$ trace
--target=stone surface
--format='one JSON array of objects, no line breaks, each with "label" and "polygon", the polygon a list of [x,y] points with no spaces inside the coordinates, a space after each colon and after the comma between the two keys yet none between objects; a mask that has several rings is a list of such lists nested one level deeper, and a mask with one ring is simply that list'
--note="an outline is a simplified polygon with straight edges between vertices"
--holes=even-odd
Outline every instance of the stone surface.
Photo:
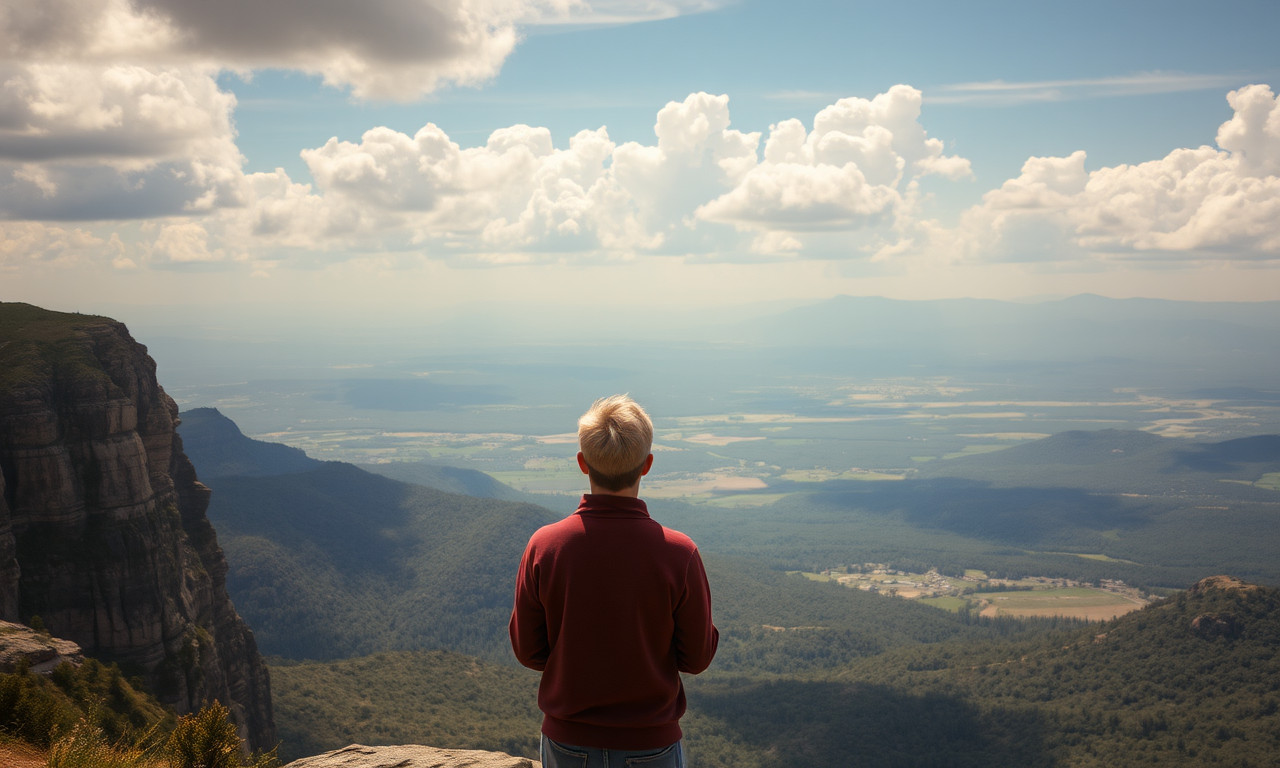
[{"label": "stone surface", "polygon": [[47,674],[64,661],[78,666],[84,659],[81,649],[76,643],[42,634],[24,625],[4,621],[0,621],[0,672],[13,672],[24,660],[30,671],[39,674]]},{"label": "stone surface", "polygon": [[288,763],[284,768],[540,768],[540,763],[527,758],[510,756],[504,753],[475,750],[454,750],[415,745],[369,747],[361,745],[351,745],[345,748]]},{"label": "stone surface", "polygon": [[243,736],[251,749],[270,749],[276,743],[268,675],[251,632],[237,614],[225,590],[226,561],[205,515],[210,491],[199,482],[176,432],[178,407],[157,383],[155,363],[120,323],[100,317],[56,313],[21,304],[0,305],[0,619],[29,623],[35,615],[52,634],[78,643],[88,656],[120,663],[127,674],[142,674],[160,701],[185,714],[216,698],[230,708]]}]

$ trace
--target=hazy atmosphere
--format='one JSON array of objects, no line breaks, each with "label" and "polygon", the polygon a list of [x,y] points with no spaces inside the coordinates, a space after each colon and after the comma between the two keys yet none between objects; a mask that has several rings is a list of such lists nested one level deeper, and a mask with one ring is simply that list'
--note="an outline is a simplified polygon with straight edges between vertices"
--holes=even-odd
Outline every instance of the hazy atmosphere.
[{"label": "hazy atmosphere", "polygon": [[350,319],[390,323],[427,319],[455,307],[636,307],[684,310],[760,301],[806,302],[843,294],[913,299],[1062,297],[1079,293],[1216,301],[1280,300],[1280,116],[1275,2],[1086,2],[1073,4],[796,2],[500,0],[384,0],[362,3],[206,3],[187,0],[4,0],[0,10],[0,298],[66,310],[106,312],[127,322]]},{"label": "hazy atmosphere", "polygon": [[[653,417],[639,507],[614,499],[621,521],[651,517],[697,542],[650,564],[638,548],[573,581],[601,599],[556,612],[590,618],[591,643],[521,631],[554,679],[589,654],[589,677],[628,656],[615,637],[638,635],[673,663],[691,647],[683,630],[659,637],[710,589],[718,650],[683,669],[680,689],[608,681],[606,699],[679,702],[684,732],[628,725],[620,732],[680,738],[697,768],[1280,766],[1280,60],[1278,0],[1083,0],[1073,3],[970,0],[0,0],[0,766],[22,768],[262,768],[404,764],[473,765],[468,749],[522,766],[541,754],[540,675],[507,630],[532,574],[577,546],[537,543],[599,485],[579,462],[578,419],[598,397],[627,392]],[[626,608],[648,571],[676,574],[671,615]],[[584,699],[582,724],[631,722]]]}]

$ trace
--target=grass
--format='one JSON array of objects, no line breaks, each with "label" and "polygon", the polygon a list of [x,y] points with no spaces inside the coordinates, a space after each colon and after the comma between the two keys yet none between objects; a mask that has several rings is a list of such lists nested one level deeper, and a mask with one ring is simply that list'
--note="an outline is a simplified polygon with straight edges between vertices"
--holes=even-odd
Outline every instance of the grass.
[{"label": "grass", "polygon": [[1270,490],[1280,491],[1280,472],[1264,474],[1255,484],[1257,487]]},{"label": "grass", "polygon": [[94,316],[52,312],[25,304],[13,303],[0,303],[0,392],[24,386],[37,385],[47,380],[51,369],[60,368],[70,370],[78,368],[86,374],[104,375],[90,362],[88,350],[78,342],[77,333],[81,328],[108,322],[106,318]]},{"label": "grass", "polygon": [[959,613],[969,606],[969,601],[959,597],[937,597],[935,598],[923,598],[919,602],[944,610],[955,613]]},{"label": "grass", "polygon": [[944,460],[964,457],[987,453],[990,453],[1006,449],[1008,445],[966,445],[960,451],[948,453],[941,456]]}]

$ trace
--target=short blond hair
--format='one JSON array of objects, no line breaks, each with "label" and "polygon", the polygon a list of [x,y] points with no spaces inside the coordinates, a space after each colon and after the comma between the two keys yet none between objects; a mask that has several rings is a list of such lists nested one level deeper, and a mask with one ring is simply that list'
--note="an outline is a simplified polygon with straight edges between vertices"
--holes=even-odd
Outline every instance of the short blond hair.
[{"label": "short blond hair", "polygon": [[646,460],[651,452],[653,433],[652,422],[643,408],[625,393],[596,400],[588,411],[578,421],[579,446],[588,467],[590,480],[609,490],[616,491],[633,486],[642,474]]}]

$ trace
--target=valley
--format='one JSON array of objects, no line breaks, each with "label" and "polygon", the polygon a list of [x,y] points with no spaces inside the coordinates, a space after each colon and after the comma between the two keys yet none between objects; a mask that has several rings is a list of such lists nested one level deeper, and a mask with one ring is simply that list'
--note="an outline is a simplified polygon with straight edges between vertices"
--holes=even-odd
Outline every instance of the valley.
[{"label": "valley", "polygon": [[[225,587],[270,668],[281,758],[293,759],[352,743],[418,743],[534,754],[537,676],[515,667],[506,635],[514,567],[531,532],[565,514],[583,488],[572,429],[580,409],[602,392],[630,390],[655,415],[657,464],[644,485],[651,515],[697,540],[706,566],[722,643],[711,670],[688,679],[688,748],[701,766],[771,768],[810,765],[1086,766],[1262,764],[1277,752],[1280,549],[1280,408],[1275,355],[1241,358],[1225,343],[1145,352],[1140,339],[1107,338],[1086,352],[1063,337],[1030,353],[972,339],[947,349],[883,329],[867,337],[897,343],[890,351],[830,342],[818,328],[797,333],[793,317],[763,326],[751,346],[696,342],[640,347],[616,366],[584,365],[607,351],[595,344],[433,349],[341,342],[303,349],[157,340],[151,346],[161,377],[180,405],[176,432],[195,472],[183,476],[194,497],[208,501],[205,535],[225,556]],[[804,348],[762,341],[779,336],[814,339]],[[30,488],[6,465],[6,488]]]},{"label": "valley", "polygon": [[[1280,428],[1280,408],[1203,399],[1193,400],[1131,390],[1109,394],[1111,400],[990,400],[991,385],[899,380],[872,386],[837,379],[820,390],[812,386],[781,388],[770,393],[770,405],[792,405],[790,412],[739,411],[690,415],[655,415],[655,467],[645,491],[652,496],[729,506],[758,503],[751,495],[798,484],[840,480],[888,481],[911,477],[956,459],[997,451],[1069,430],[1129,429],[1175,438],[1222,439]],[[553,415],[539,414],[537,406],[509,407],[507,426],[528,431],[463,431],[432,428],[431,423],[455,423],[465,418],[499,426],[490,407],[445,412],[388,412],[349,408],[300,382],[286,392],[259,389],[246,400],[192,388],[178,391],[179,399],[219,408],[258,439],[291,445],[315,458],[367,465],[426,462],[479,470],[522,492],[554,495],[579,493],[583,484],[574,461],[573,415],[557,407]],[[313,402],[307,417],[284,425],[275,421],[304,399]],[[758,391],[725,392],[721,398],[748,407]],[[1260,487],[1274,487],[1274,481],[1259,476]]]}]

